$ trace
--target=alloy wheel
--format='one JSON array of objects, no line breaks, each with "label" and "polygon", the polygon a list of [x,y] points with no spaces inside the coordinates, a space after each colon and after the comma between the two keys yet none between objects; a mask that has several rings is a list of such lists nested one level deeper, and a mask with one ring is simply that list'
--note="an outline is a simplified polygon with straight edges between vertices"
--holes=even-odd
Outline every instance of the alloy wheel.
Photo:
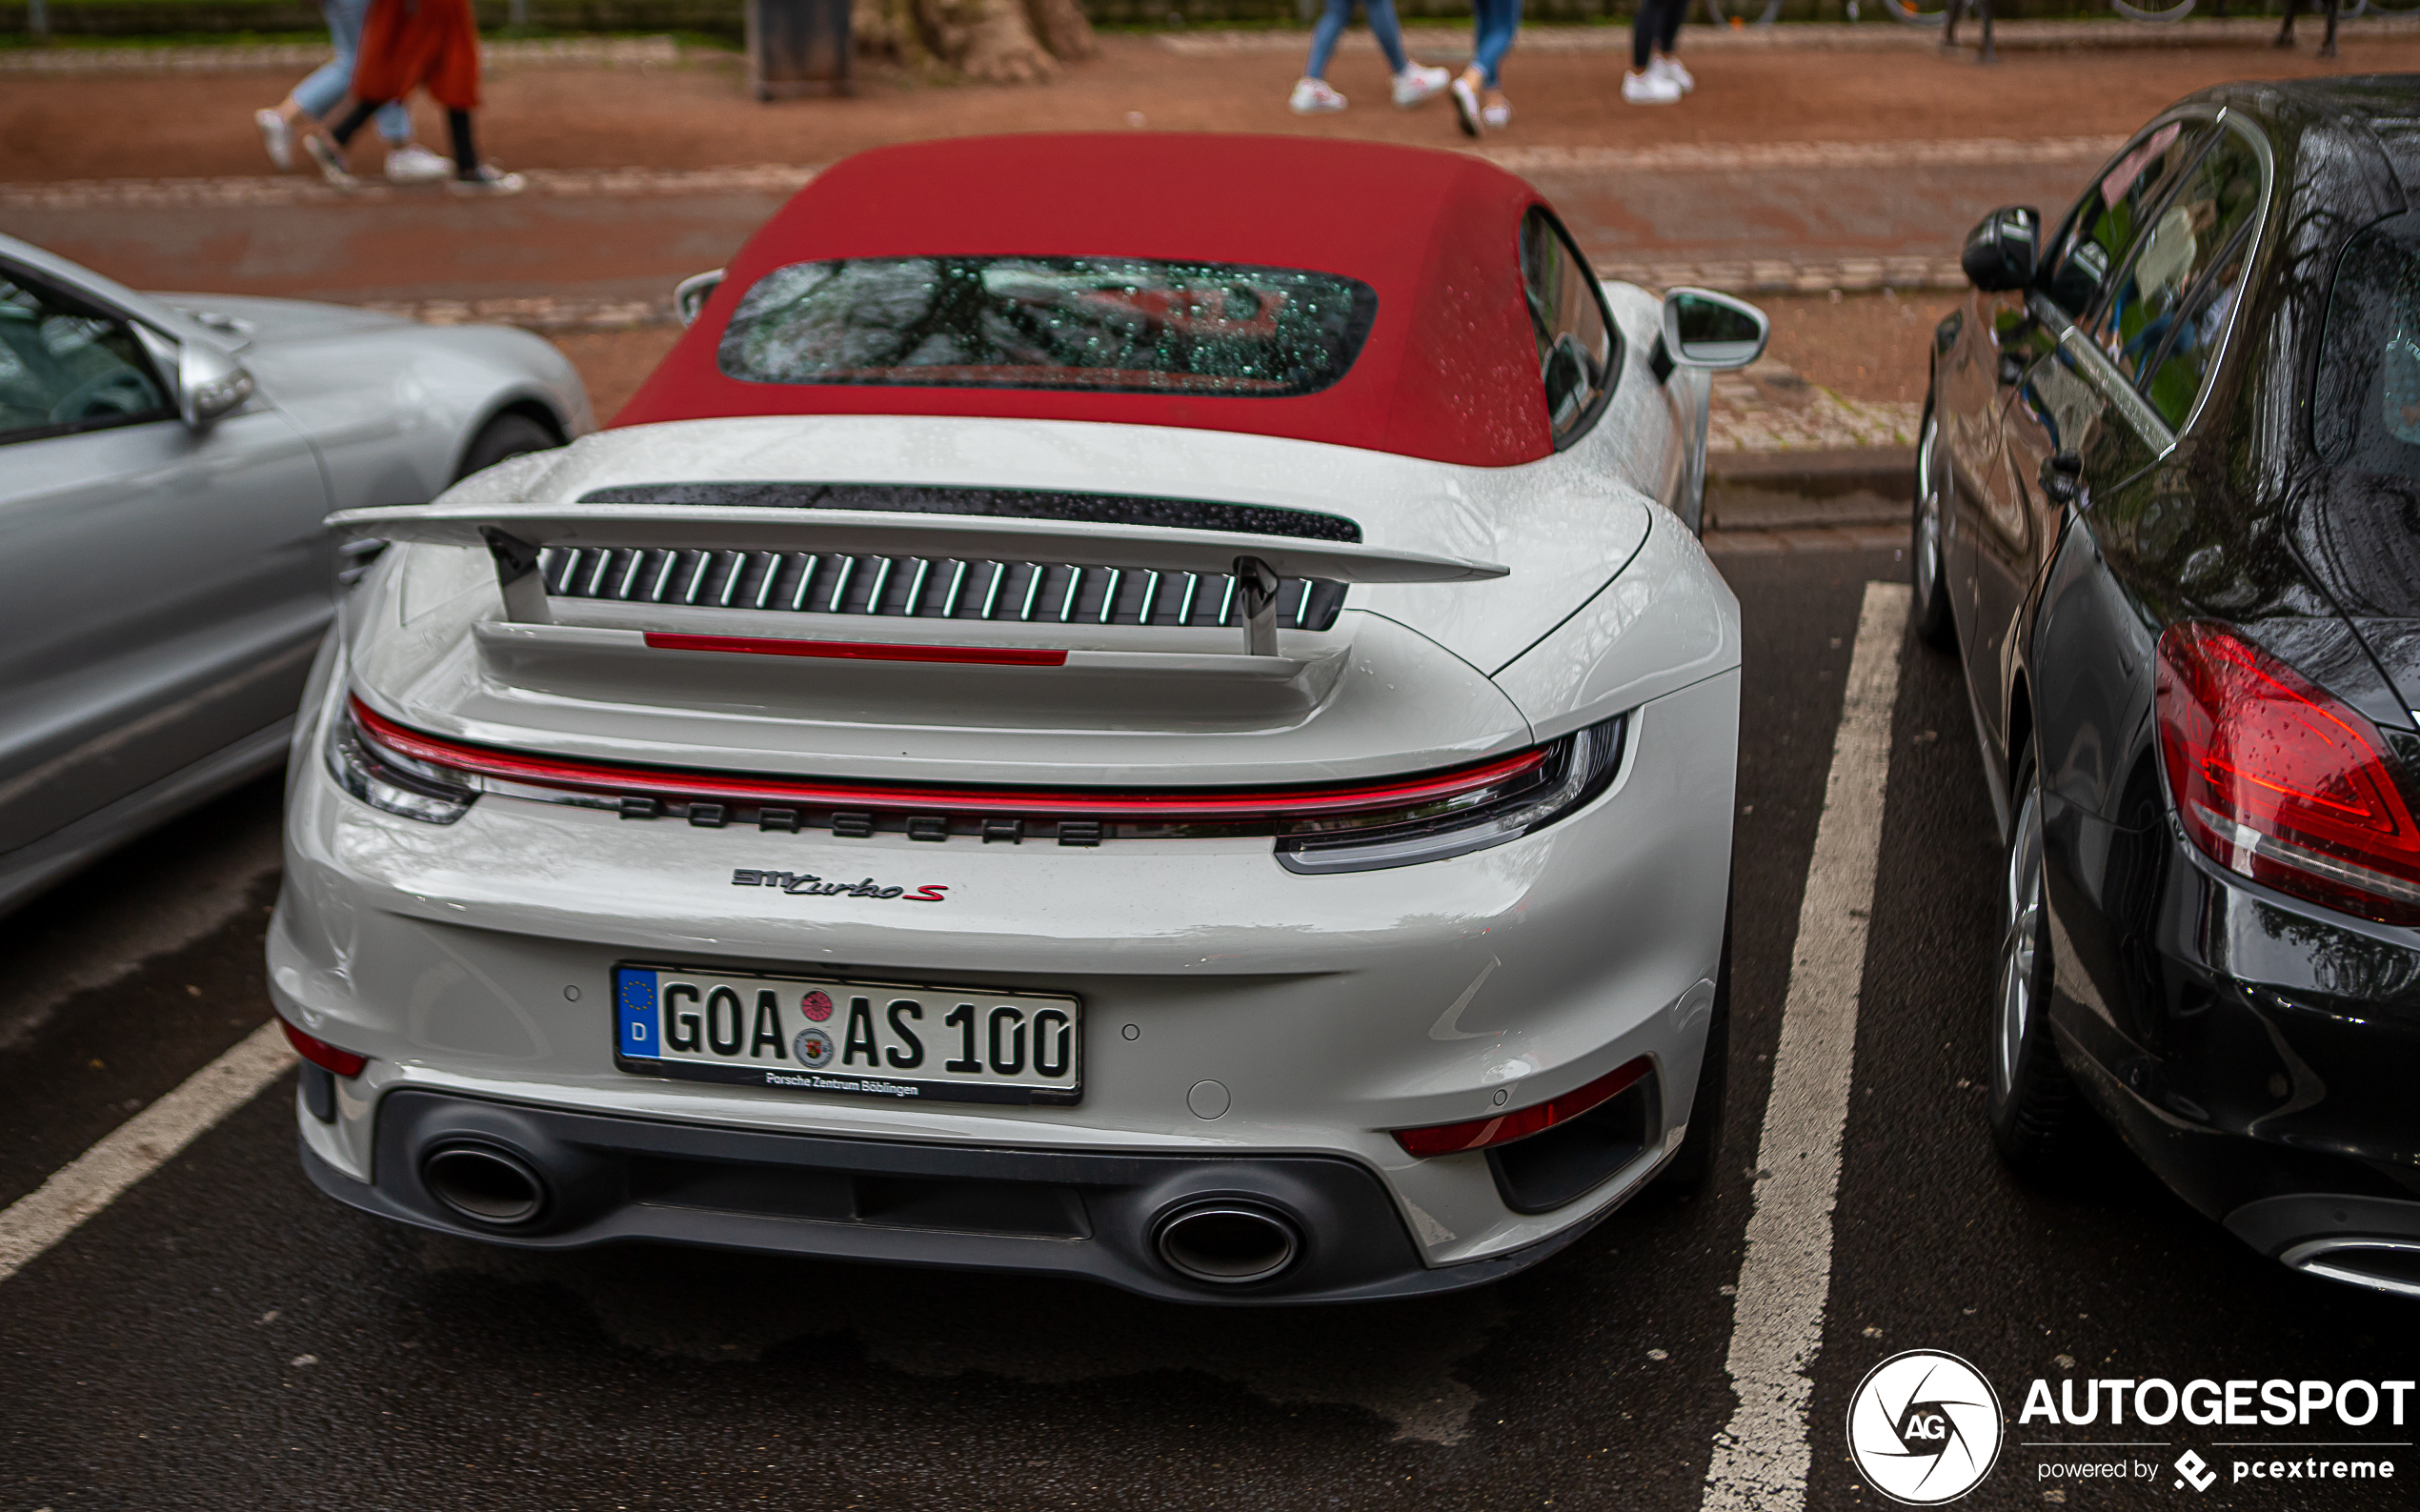
[{"label": "alloy wheel", "polygon": [[1913,578],[1914,601],[1920,606],[1929,604],[1942,577],[1941,533],[1941,490],[1935,457],[1938,436],[1938,419],[1927,414],[1918,450],[1919,495]]},{"label": "alloy wheel", "polygon": [[2038,786],[2028,783],[2017,815],[2007,866],[2005,931],[2000,952],[1993,1066],[1995,1101],[2010,1097],[2026,1035],[2035,1011],[2038,989],[2038,956],[2043,920],[2044,890]]}]

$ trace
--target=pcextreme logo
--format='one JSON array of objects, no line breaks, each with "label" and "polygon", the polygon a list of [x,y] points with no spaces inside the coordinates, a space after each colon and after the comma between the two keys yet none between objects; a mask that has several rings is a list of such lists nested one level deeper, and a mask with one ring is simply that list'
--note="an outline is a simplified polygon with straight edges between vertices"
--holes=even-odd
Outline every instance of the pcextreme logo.
[{"label": "pcextreme logo", "polygon": [[2004,1421],[1996,1392],[1974,1367],[1957,1356],[1931,1350],[1912,1350],[1886,1359],[1866,1375],[1852,1398],[1846,1431],[1852,1457],[1871,1486],[1895,1502],[1919,1506],[1942,1504],[1966,1495],[1988,1474],[2000,1452]]}]

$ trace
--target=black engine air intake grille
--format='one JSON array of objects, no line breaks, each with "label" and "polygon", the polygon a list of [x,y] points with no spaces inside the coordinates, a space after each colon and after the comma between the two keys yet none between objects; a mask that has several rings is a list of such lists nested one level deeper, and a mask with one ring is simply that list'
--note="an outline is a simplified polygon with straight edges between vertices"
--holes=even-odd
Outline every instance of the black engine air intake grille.
[{"label": "black engine air intake grille", "polygon": [[[549,595],[563,598],[873,616],[1090,625],[1226,626],[1237,624],[1242,614],[1237,581],[1231,575],[1114,569],[1062,564],[830,554],[548,547],[540,554],[540,573]],[[1325,579],[1283,578],[1276,603],[1281,627],[1312,631],[1331,630],[1341,608],[1345,585]]]},{"label": "black engine air intake grille", "polygon": [[1359,544],[1363,537],[1356,521],[1338,515],[1281,507],[1138,495],[997,488],[845,483],[734,481],[616,485],[588,492],[577,502],[684,507],[732,507],[814,509],[950,514],[1213,531]]}]

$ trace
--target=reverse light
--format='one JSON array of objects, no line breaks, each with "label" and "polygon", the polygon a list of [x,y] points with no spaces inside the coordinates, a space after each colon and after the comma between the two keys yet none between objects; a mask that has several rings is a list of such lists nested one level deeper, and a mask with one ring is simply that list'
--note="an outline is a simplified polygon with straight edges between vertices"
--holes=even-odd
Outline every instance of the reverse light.
[{"label": "reverse light", "polygon": [[1389,813],[1359,814],[1305,822],[1277,840],[1278,860],[1288,871],[1314,875],[1380,869],[1450,857],[1512,840],[1552,823],[1595,799],[1611,783],[1622,758],[1627,717],[1619,716],[1572,733],[1532,752],[1543,759],[1519,781],[1473,788],[1444,800]]},{"label": "reverse light", "polygon": [[354,716],[355,704],[331,717],[324,752],[327,767],[338,784],[363,801],[380,810],[434,824],[451,824],[467,813],[477,793],[436,768],[374,737]]},{"label": "reverse light", "polygon": [[1486,1118],[1456,1123],[1396,1131],[1392,1135],[1402,1148],[1414,1157],[1425,1158],[1489,1149],[1513,1142],[1584,1115],[1630,1088],[1652,1069],[1649,1058],[1642,1056],[1573,1091],[1537,1104]]},{"label": "reverse light", "polygon": [[367,1064],[367,1057],[338,1048],[304,1032],[280,1016],[278,1021],[289,1043],[302,1058],[341,1078],[349,1079],[358,1076]]},{"label": "reverse light", "polygon": [[2381,735],[2366,717],[2219,625],[2188,621],[2168,629],[2158,643],[2155,704],[2161,747],[2175,809],[2194,844],[2226,869],[2293,896],[2381,923],[2420,924],[2420,828],[2408,806]]}]

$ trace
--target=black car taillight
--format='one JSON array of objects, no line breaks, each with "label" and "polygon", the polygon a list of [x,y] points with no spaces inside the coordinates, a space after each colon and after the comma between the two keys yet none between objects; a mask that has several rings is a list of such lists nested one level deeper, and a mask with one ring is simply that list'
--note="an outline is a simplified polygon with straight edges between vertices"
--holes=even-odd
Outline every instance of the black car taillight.
[{"label": "black car taillight", "polygon": [[2169,628],[2159,640],[2155,700],[2160,742],[2173,801],[2188,837],[2219,865],[2279,891],[2356,916],[2387,923],[2420,924],[2420,834],[2378,731],[2366,717],[2220,625],[2188,621]]}]

